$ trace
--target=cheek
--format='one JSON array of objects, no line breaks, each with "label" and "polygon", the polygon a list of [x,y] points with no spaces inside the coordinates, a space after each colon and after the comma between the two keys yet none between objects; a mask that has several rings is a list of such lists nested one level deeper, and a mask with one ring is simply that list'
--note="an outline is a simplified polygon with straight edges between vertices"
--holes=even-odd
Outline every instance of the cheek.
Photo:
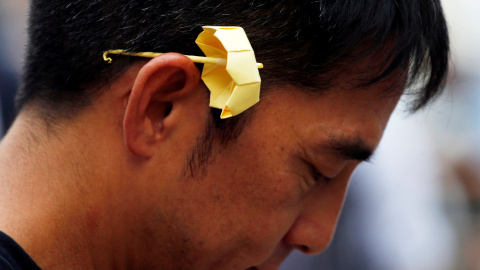
[{"label": "cheek", "polygon": [[277,140],[251,140],[250,144],[240,144],[236,151],[228,150],[224,159],[220,161],[218,167],[222,169],[226,175],[214,178],[225,180],[221,193],[225,195],[225,200],[233,205],[238,220],[245,224],[251,234],[267,234],[271,231],[280,232],[287,230],[294,218],[301,195],[301,180],[298,175],[291,172],[292,165],[285,147],[282,147],[283,143]]},{"label": "cheek", "polygon": [[298,215],[301,190],[298,183],[298,177],[290,173],[275,171],[262,174],[259,178],[253,177],[249,179],[235,189],[231,189],[230,195],[235,199],[235,206],[233,210],[235,222],[238,226],[238,235],[245,241],[244,245],[250,248],[254,254],[261,254],[272,251],[275,246],[279,243],[292,225]]},{"label": "cheek", "polygon": [[[302,179],[292,172],[292,165],[288,161],[289,156],[286,149],[288,145],[279,141],[251,139],[249,144],[245,143],[245,139],[240,139],[214,155],[212,162],[207,165],[206,174],[199,179],[191,178],[181,180],[177,186],[177,192],[171,194],[180,194],[173,205],[174,226],[183,231],[179,234],[185,236],[184,243],[202,256],[221,258],[226,261],[232,258],[245,258],[245,261],[262,260],[269,255],[282,239],[294,222],[299,210],[299,204],[302,194],[300,186]],[[248,131],[244,135],[248,137]]]},{"label": "cheek", "polygon": [[[284,188],[287,179],[279,178],[270,181],[271,185],[266,186],[264,181],[257,181],[253,178],[243,179],[232,178],[228,179],[211,178],[208,176],[198,182],[190,179],[184,183],[191,185],[192,189],[187,189],[182,199],[177,199],[172,216],[169,220],[170,228],[176,229],[175,235],[183,237],[174,241],[183,245],[182,251],[184,259],[193,262],[205,259],[205,264],[213,264],[218,261],[227,262],[236,261],[253,265],[266,259],[282,239],[294,221],[295,209],[289,206],[286,197],[291,197],[291,192],[287,192]],[[214,267],[210,269],[227,269],[228,267]]]},{"label": "cheek", "polygon": [[226,175],[218,175],[218,171],[213,172],[198,183],[195,195],[191,195],[196,201],[190,200],[193,213],[201,214],[203,222],[208,223],[208,230],[217,232],[215,234],[222,235],[222,240],[231,244],[236,243],[237,246],[245,246],[251,249],[256,249],[277,244],[282,238],[294,221],[297,210],[295,206],[299,196],[298,180],[290,174],[271,171],[265,171],[258,169],[252,169],[246,170],[237,166],[229,170],[224,161],[215,164],[233,173]]}]

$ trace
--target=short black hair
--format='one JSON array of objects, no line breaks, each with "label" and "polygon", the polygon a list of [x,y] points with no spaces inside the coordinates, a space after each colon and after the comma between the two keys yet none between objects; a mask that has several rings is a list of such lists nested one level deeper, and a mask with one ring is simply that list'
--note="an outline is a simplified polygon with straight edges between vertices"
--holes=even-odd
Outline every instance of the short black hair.
[{"label": "short black hair", "polygon": [[[438,95],[445,80],[448,67],[449,44],[446,24],[440,0],[265,0],[261,1],[245,0],[136,0],[31,0],[28,35],[29,37],[22,85],[17,98],[18,110],[30,103],[36,104],[49,116],[55,118],[71,116],[89,104],[101,88],[118,76],[129,66],[141,59],[136,57],[117,57],[111,66],[102,60],[102,52],[112,49],[123,49],[134,52],[144,51],[175,52],[192,55],[203,55],[194,41],[204,25],[240,26],[244,28],[256,53],[257,60],[266,64],[261,73],[264,88],[279,82],[303,85],[321,91],[333,80],[332,72],[339,64],[388,48],[385,68],[378,74],[368,74],[370,83],[374,83],[401,69],[410,68],[410,81],[415,87],[414,111],[421,108]],[[357,51],[362,43],[362,51]]]}]

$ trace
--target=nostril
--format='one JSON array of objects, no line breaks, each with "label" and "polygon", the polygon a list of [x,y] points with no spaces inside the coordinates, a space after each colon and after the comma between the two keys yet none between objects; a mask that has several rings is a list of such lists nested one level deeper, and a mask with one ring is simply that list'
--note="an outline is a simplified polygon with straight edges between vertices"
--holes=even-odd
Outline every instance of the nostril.
[{"label": "nostril", "polygon": [[301,251],[307,253],[309,250],[308,246],[304,245],[300,245],[299,248]]}]

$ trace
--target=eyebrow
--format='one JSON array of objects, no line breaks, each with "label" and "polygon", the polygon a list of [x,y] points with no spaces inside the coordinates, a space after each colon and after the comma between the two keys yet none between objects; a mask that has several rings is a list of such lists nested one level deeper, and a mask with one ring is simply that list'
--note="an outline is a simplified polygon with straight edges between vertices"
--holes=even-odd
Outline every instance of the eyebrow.
[{"label": "eyebrow", "polygon": [[330,139],[326,142],[326,146],[331,149],[343,159],[348,160],[355,160],[368,162],[372,157],[374,152],[373,148],[367,145],[360,137],[356,137],[350,138],[342,136],[336,136],[330,133]]}]

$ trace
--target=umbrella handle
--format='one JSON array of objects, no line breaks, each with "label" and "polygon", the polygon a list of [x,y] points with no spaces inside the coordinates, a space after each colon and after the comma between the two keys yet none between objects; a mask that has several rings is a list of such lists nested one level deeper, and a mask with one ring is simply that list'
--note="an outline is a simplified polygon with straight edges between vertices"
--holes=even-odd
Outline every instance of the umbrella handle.
[{"label": "umbrella handle", "polygon": [[[119,49],[117,50],[111,50],[104,52],[103,57],[104,61],[111,63],[113,59],[107,56],[110,54],[122,55],[133,56],[137,56],[141,57],[154,58],[163,54],[165,53],[143,52],[135,53],[131,52],[127,52],[124,50]],[[199,63],[208,64],[212,64],[226,66],[227,62],[226,63],[226,59],[222,58],[208,57],[197,56],[185,55],[189,58],[194,62]],[[257,63],[257,67],[259,68],[263,68],[263,64],[261,63]]]}]

